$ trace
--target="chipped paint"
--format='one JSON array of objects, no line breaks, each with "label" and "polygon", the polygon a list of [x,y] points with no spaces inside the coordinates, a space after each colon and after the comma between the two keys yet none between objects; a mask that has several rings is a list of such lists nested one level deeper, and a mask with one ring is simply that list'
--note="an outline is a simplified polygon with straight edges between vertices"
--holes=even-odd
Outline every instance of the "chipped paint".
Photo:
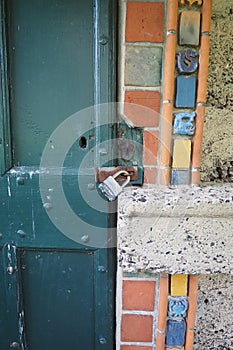
[{"label": "chipped paint", "polygon": [[11,189],[10,178],[8,175],[7,180],[8,188],[7,186],[8,192],[8,196],[11,197]]}]

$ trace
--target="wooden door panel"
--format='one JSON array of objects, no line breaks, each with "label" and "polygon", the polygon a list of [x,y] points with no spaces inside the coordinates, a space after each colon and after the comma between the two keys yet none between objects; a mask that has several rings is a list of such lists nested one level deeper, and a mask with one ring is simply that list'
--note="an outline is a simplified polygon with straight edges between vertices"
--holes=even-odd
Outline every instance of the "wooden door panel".
[{"label": "wooden door panel", "polygon": [[85,350],[88,349],[94,349],[95,337],[95,331],[94,318],[95,314],[94,285],[94,252],[78,253],[74,251],[24,251],[20,253],[21,279],[23,294],[24,315],[26,339],[29,349],[32,350],[41,349],[48,350],[52,349],[63,350],[64,348]]},{"label": "wooden door panel", "polygon": [[94,66],[94,51],[93,4],[92,0],[79,1],[71,0],[67,3],[63,0],[21,0],[8,0],[6,4],[8,20],[7,34],[8,40],[9,64],[11,83],[11,120],[13,136],[14,160],[16,165],[32,166],[40,164],[40,158],[44,147],[50,135],[60,123],[72,114],[84,108],[94,104],[94,76],[93,72]]}]

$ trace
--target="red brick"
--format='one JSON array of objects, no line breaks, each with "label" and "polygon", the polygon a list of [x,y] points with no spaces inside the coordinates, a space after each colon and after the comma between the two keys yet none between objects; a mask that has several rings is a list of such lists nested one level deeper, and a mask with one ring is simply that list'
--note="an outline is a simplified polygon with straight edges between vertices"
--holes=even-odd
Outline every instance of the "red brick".
[{"label": "red brick", "polygon": [[153,311],[154,309],[155,287],[155,282],[153,281],[132,281],[127,280],[123,281],[123,307],[122,305],[123,310],[134,310]]},{"label": "red brick", "polygon": [[146,130],[145,132],[144,130],[143,147],[143,164],[146,165],[157,165],[158,147],[158,132],[156,131],[152,131]]},{"label": "red brick", "polygon": [[132,346],[124,345],[122,346],[121,346],[120,350],[152,350],[152,347],[144,346]]},{"label": "red brick", "polygon": [[137,91],[125,91],[125,103],[124,112],[126,116],[130,119],[135,127],[157,127],[159,122],[160,102],[160,93],[155,91],[148,91],[141,90]]},{"label": "red brick", "polygon": [[153,319],[153,317],[152,316],[142,315],[138,315],[124,314],[122,315],[121,330],[121,341],[130,342],[152,342]]},{"label": "red brick", "polygon": [[156,168],[144,167],[144,183],[147,184],[156,184],[157,182],[157,170]]},{"label": "red brick", "polygon": [[127,2],[126,23],[126,42],[163,42],[164,24],[164,3],[144,2]]}]

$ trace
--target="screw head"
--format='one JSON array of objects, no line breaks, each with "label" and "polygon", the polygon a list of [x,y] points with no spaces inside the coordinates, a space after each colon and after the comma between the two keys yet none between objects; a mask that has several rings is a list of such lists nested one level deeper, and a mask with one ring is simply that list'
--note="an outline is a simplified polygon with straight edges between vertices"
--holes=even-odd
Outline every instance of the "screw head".
[{"label": "screw head", "polygon": [[102,345],[106,344],[107,342],[106,338],[102,337],[99,339],[99,343]]},{"label": "screw head", "polygon": [[14,268],[11,266],[10,265],[7,269],[8,274],[12,275],[14,272]]},{"label": "screw head", "polygon": [[84,235],[81,237],[81,241],[84,243],[88,243],[89,241],[90,240],[88,235]]},{"label": "screw head", "polygon": [[19,229],[17,232],[18,235],[22,238],[26,237],[26,232],[22,230]]},{"label": "screw head", "polygon": [[89,191],[90,190],[91,191],[95,189],[95,185],[91,183],[90,182],[87,186]]},{"label": "screw head", "polygon": [[52,208],[52,204],[47,202],[43,204],[43,207],[47,210],[53,209]]},{"label": "screw head", "polygon": [[25,183],[25,179],[21,176],[16,178],[18,179],[16,180],[18,185],[24,185]]},{"label": "screw head", "polygon": [[104,272],[102,273],[107,272],[106,268],[103,266],[99,266],[98,269],[99,272]]},{"label": "screw head", "polygon": [[101,36],[99,42],[101,45],[105,45],[109,42],[109,38],[105,36]]},{"label": "screw head", "polygon": [[10,347],[15,348],[19,348],[20,346],[18,342],[12,342],[10,346]]}]

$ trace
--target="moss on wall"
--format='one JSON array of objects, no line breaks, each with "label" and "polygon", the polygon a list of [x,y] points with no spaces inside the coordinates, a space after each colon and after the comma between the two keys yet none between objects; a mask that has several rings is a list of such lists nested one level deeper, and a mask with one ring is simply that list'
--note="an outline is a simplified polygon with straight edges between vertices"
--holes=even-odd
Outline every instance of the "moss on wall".
[{"label": "moss on wall", "polygon": [[223,1],[213,0],[213,8],[211,30],[211,44],[207,101],[206,118],[205,123],[203,143],[203,151],[201,173],[201,181],[220,181],[233,182],[233,90],[233,36],[232,32],[233,26],[233,0],[227,0]]}]

